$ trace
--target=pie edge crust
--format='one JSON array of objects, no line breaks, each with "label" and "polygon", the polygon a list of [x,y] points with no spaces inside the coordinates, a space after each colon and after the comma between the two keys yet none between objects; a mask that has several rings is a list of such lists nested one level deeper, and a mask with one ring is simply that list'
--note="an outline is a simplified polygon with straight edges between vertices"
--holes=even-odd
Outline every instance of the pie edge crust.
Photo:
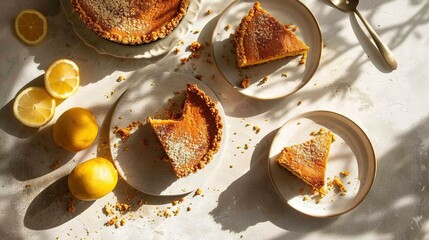
[{"label": "pie edge crust", "polygon": [[178,26],[186,14],[190,4],[190,0],[182,0],[179,12],[170,22],[166,23],[160,28],[156,31],[140,36],[129,37],[123,38],[119,35],[115,35],[105,30],[98,24],[93,21],[82,8],[79,0],[71,0],[73,7],[73,12],[75,12],[87,27],[93,32],[104,39],[118,44],[127,45],[136,45],[147,44],[166,37]]}]

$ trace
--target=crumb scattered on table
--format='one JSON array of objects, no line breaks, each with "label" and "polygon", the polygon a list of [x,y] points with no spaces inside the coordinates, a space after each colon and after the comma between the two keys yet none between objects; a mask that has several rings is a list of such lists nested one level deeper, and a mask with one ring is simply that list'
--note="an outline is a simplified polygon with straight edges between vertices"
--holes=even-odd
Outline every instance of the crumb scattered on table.
[{"label": "crumb scattered on table", "polygon": [[116,81],[119,82],[121,82],[125,80],[126,78],[125,77],[121,75],[121,76],[118,77]]}]

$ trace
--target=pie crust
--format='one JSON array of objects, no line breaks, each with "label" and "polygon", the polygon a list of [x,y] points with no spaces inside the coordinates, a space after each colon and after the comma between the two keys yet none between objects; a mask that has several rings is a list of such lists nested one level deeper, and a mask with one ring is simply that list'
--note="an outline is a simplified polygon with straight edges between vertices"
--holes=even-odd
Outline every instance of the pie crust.
[{"label": "pie crust", "polygon": [[103,38],[116,43],[130,45],[135,45],[149,43],[161,38],[165,37],[173,31],[177,26],[186,13],[190,0],[96,0],[71,0],[74,10],[89,29]]}]

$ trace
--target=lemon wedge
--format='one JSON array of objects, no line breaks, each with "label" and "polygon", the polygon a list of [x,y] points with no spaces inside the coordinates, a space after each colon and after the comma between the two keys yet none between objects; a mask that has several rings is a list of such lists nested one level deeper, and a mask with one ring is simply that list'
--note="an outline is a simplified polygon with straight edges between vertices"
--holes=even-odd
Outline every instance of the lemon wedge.
[{"label": "lemon wedge", "polygon": [[55,112],[56,102],[54,98],[43,88],[39,87],[30,87],[25,89],[20,93],[16,97],[14,101],[13,108],[13,112],[16,118],[22,123],[27,126],[32,127],[40,127],[48,123],[53,117]]}]

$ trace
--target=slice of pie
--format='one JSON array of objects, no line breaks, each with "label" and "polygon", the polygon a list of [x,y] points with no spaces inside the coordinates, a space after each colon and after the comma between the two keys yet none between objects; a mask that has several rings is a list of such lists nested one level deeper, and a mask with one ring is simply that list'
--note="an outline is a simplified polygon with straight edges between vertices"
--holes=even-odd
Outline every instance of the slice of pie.
[{"label": "slice of pie", "polygon": [[222,136],[222,121],[215,103],[201,90],[197,86],[189,83],[186,90],[186,98],[183,109],[182,115],[177,119],[170,119],[166,120],[147,118],[162,145],[167,155],[170,159],[174,171],[178,177],[185,177],[201,168],[210,162],[213,156],[219,149]]},{"label": "slice of pie", "polygon": [[96,0],[71,0],[74,12],[76,12],[89,29],[103,38],[121,44],[134,45],[152,42],[160,38],[163,38],[172,32],[186,13],[190,0]]},{"label": "slice of pie", "polygon": [[281,166],[285,168],[318,191],[320,189],[324,186],[325,180],[325,175],[327,162],[331,144],[334,138],[334,136],[331,131],[320,131],[320,134],[305,142],[296,145],[285,147],[278,156],[276,160]]},{"label": "slice of pie", "polygon": [[260,3],[256,2],[253,7],[245,17],[244,17],[236,30],[234,39],[235,41],[237,57],[238,67],[241,68],[287,57],[303,55],[302,61],[306,61],[305,60],[309,47],[302,41],[290,30],[280,23],[268,12],[260,7]]}]

